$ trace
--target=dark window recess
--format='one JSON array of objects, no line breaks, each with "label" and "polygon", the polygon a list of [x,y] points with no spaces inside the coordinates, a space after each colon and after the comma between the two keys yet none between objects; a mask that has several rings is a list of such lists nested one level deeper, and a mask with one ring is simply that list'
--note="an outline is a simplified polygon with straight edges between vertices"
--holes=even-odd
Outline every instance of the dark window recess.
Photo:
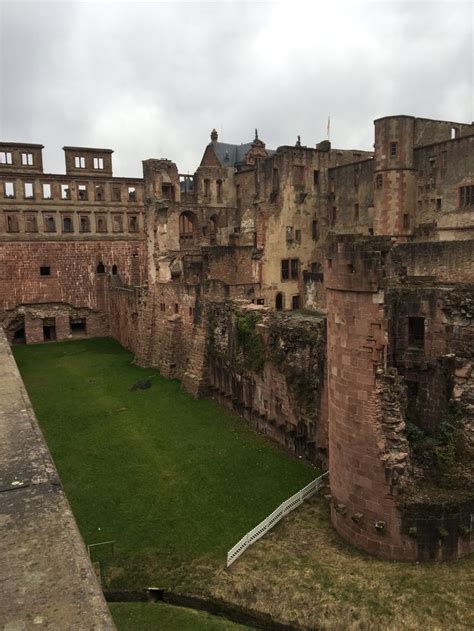
[{"label": "dark window recess", "polygon": [[89,216],[80,216],[80,232],[83,233],[90,232],[90,221]]},{"label": "dark window recess", "polygon": [[314,240],[318,240],[319,236],[319,233],[318,220],[313,220],[312,223],[312,239]]},{"label": "dark window recess", "polygon": [[296,295],[292,297],[292,309],[295,310],[299,309],[300,307],[300,296],[298,295]]},{"label": "dark window recess", "polygon": [[44,318],[43,321],[43,337],[44,341],[52,341],[56,340],[56,323],[55,318]]},{"label": "dark window recess", "polygon": [[408,317],[408,343],[410,347],[424,348],[425,330],[425,319],[421,317]]},{"label": "dark window recess", "polygon": [[441,210],[442,208],[442,200],[441,198],[437,198],[436,201],[436,208],[437,210]]},{"label": "dark window recess", "polygon": [[281,276],[282,280],[289,280],[290,276],[289,265],[289,259],[285,259],[281,261]]},{"label": "dark window recess", "polygon": [[72,233],[73,231],[73,225],[72,218],[68,217],[64,217],[63,220],[63,233]]},{"label": "dark window recess", "polygon": [[265,303],[264,299],[262,298],[257,298],[256,300],[256,304],[259,305],[264,305]]},{"label": "dark window recess", "polygon": [[376,187],[377,189],[381,189],[383,186],[383,176],[382,174],[378,174],[376,177]]},{"label": "dark window recess", "polygon": [[96,268],[96,273],[99,274],[104,274],[105,272],[105,267],[103,263],[101,262],[99,262]]},{"label": "dark window recess", "polygon": [[80,336],[85,335],[87,331],[86,322],[86,318],[70,317],[70,332],[72,336]]},{"label": "dark window recess", "polygon": [[390,154],[391,158],[396,158],[397,156],[397,142],[391,142],[390,145]]},{"label": "dark window recess", "polygon": [[336,223],[337,219],[337,207],[333,206],[335,207],[332,207],[331,216],[331,224],[333,227]]},{"label": "dark window recess", "polygon": [[281,292],[276,294],[275,303],[276,310],[282,310],[284,306],[283,294]]},{"label": "dark window recess", "polygon": [[51,270],[49,266],[41,266],[40,269],[40,276],[50,276],[51,274]]},{"label": "dark window recess", "polygon": [[112,275],[117,275],[118,273],[118,268],[116,264],[115,263],[112,267]]},{"label": "dark window recess", "polygon": [[474,205],[474,185],[460,187],[460,195],[459,199],[460,207],[466,207]]},{"label": "dark window recess", "polygon": [[291,278],[294,279],[298,279],[299,275],[299,259],[291,259]]},{"label": "dark window recess", "polygon": [[177,314],[179,313],[179,305],[180,304],[176,303],[174,305],[174,313]]},{"label": "dark window recess", "polygon": [[355,204],[354,207],[354,219],[355,221],[359,221],[359,204]]},{"label": "dark window recess", "polygon": [[319,172],[318,170],[314,170],[313,173],[313,182],[314,188],[317,188],[319,184]]},{"label": "dark window recess", "polygon": [[405,229],[409,229],[410,227],[410,218],[408,214],[404,214],[403,217],[403,228]]}]

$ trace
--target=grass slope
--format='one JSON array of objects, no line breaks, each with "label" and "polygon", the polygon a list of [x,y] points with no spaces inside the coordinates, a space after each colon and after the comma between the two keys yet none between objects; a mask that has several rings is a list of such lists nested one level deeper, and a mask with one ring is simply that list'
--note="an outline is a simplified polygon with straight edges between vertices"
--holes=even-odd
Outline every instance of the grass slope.
[{"label": "grass slope", "polygon": [[[291,459],[237,417],[209,400],[196,401],[182,391],[180,382],[163,379],[156,371],[131,365],[132,356],[113,340],[105,338],[61,343],[14,347],[14,354],[86,544],[110,540],[117,541],[116,558],[112,561],[97,554],[108,568],[107,579],[112,586],[129,588],[162,581],[166,588],[187,579],[191,563],[216,567],[224,564],[227,550],[244,534],[275,508],[283,500],[314,478],[317,473],[300,461]],[[147,390],[129,391],[134,382],[152,375],[152,387]]]},{"label": "grass slope", "polygon": [[204,612],[172,606],[162,603],[155,604],[143,603],[110,603],[110,608],[118,631],[154,631],[158,629],[162,631],[246,631],[250,627],[242,626]]}]

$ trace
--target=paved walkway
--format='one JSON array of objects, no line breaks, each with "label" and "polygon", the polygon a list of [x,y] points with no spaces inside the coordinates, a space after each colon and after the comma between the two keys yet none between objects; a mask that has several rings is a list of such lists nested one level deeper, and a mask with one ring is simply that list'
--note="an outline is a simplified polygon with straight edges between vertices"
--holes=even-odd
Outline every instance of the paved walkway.
[{"label": "paved walkway", "polygon": [[8,344],[0,327],[0,631],[20,631],[33,629],[64,630],[111,630],[115,629],[60,482]]}]

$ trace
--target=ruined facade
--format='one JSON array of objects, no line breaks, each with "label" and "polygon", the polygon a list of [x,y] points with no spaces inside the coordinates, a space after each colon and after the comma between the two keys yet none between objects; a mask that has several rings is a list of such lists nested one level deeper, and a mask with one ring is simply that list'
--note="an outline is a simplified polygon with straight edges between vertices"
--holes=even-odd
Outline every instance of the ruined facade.
[{"label": "ruined facade", "polygon": [[157,368],[166,376],[179,378],[194,396],[213,396],[293,452],[330,467],[333,524],[341,535],[359,547],[391,559],[454,559],[472,550],[474,418],[473,338],[474,224],[474,125],[394,115],[375,121],[375,152],[333,149],[327,140],[309,148],[300,142],[271,151],[257,135],[247,144],[223,144],[214,130],[195,174],[180,174],[174,162],[160,158],[143,161],[143,180],[112,178],[110,150],[66,148],[66,176],[43,175],[40,145],[0,145],[0,172],[5,196],[0,202],[0,251],[4,261],[0,279],[1,318],[11,341],[50,339],[53,317],[57,340],[80,334],[111,334],[134,353],[138,362]]}]

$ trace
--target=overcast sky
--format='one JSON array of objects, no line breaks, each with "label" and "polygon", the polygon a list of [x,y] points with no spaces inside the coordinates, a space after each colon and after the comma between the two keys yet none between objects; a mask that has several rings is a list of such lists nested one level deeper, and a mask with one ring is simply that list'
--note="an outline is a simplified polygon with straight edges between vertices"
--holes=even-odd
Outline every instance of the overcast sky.
[{"label": "overcast sky", "polygon": [[256,3],[252,2],[57,2],[0,0],[0,140],[44,143],[45,172],[64,172],[62,145],[107,147],[114,149],[114,175],[141,176],[141,159],[165,157],[176,162],[180,172],[193,172],[198,165],[212,128],[216,126],[220,140],[236,143],[252,140],[255,126],[269,148],[295,142],[298,133],[309,147],[326,137],[327,116],[331,117],[331,142],[339,148],[372,149],[373,119],[394,113],[467,122],[473,120],[473,4],[469,2],[315,2]]}]

